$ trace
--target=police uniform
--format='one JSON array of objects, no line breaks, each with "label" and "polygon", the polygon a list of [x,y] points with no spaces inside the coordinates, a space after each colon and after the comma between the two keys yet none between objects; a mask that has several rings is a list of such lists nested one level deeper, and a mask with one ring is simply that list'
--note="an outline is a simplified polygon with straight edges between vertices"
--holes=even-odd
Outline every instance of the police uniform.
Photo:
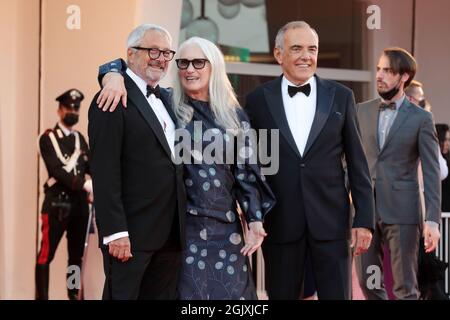
[{"label": "police uniform", "polygon": [[[85,139],[77,130],[70,131],[59,123],[52,129],[47,130],[39,137],[39,149],[46,166],[49,177],[44,186],[45,198],[41,209],[42,229],[42,237],[40,250],[37,258],[36,273],[36,289],[37,299],[48,299],[49,265],[53,258],[58,245],[65,231],[67,231],[68,253],[69,259],[67,264],[81,266],[84,249],[84,244],[89,214],[88,199],[88,194],[84,189],[86,180],[84,175],[89,174],[89,150]],[[66,108],[78,109],[84,97],[80,91],[72,89],[55,99]],[[69,299],[77,299],[77,289],[68,290]]]}]

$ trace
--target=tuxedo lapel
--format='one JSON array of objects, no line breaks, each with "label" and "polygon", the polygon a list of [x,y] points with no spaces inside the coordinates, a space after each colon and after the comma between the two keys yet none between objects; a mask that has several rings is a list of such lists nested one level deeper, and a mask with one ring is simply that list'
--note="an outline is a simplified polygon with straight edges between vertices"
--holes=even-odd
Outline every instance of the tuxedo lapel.
[{"label": "tuxedo lapel", "polygon": [[381,102],[381,98],[373,101],[373,102],[370,106],[369,105],[367,110],[368,122],[370,125],[369,129],[368,134],[369,139],[371,139],[370,146],[376,146],[374,147],[376,150],[378,155],[379,152],[380,154],[379,132],[378,134],[379,118],[379,106]]},{"label": "tuxedo lapel", "polygon": [[386,145],[387,145],[398,130],[401,127],[408,117],[410,113],[410,104],[407,98],[404,98],[404,100],[401,106],[398,111],[398,113],[389,131],[389,132],[382,149],[381,152],[385,149]]},{"label": "tuxedo lapel", "polygon": [[320,78],[316,76],[317,90],[317,104],[313,122],[307,141],[304,152],[304,158],[316,139],[323,128],[329,116],[334,98],[334,94],[335,88],[333,87],[326,86]]},{"label": "tuxedo lapel", "polygon": [[175,113],[173,109],[173,105],[171,91],[170,91],[167,89],[161,88],[160,90],[161,96],[161,100],[166,109],[175,125],[176,127],[177,125],[177,119],[175,115]]},{"label": "tuxedo lapel", "polygon": [[154,133],[169,157],[171,157],[171,151],[159,121],[145,97],[131,78],[127,75],[125,75],[125,83],[128,93],[128,97],[133,103],[141,114]]},{"label": "tuxedo lapel", "polygon": [[277,79],[277,80],[270,83],[270,86],[266,86],[264,89],[264,93],[267,104],[271,114],[276,123],[278,128],[292,149],[297,155],[300,159],[301,157],[298,149],[291,131],[288,124],[284,107],[281,90],[281,82],[282,76]]}]

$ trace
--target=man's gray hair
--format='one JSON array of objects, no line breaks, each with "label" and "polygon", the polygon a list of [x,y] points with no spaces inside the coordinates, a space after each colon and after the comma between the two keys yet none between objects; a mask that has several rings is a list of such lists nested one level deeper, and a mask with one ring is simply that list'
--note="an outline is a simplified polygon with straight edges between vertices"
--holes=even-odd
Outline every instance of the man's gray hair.
[{"label": "man's gray hair", "polygon": [[284,36],[286,31],[292,29],[302,28],[306,28],[311,29],[318,39],[319,39],[319,37],[315,29],[312,28],[307,22],[303,21],[291,21],[286,24],[282,27],[280,28],[276,36],[275,43],[275,47],[280,48],[282,51],[284,48]]},{"label": "man's gray hair", "polygon": [[141,44],[142,40],[147,32],[152,31],[161,32],[159,33],[165,34],[168,39],[171,46],[172,44],[172,38],[169,32],[164,28],[160,26],[153,24],[142,24],[135,28],[129,35],[127,41],[127,48],[131,48],[135,46],[139,46]]}]

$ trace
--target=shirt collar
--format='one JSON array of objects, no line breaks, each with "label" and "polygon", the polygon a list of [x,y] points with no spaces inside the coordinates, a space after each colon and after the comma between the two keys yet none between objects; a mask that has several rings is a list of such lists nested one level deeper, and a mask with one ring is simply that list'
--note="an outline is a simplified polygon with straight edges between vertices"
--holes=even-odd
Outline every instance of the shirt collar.
[{"label": "shirt collar", "polygon": [[145,80],[144,80],[131,70],[131,68],[127,68],[126,71],[126,72],[135,83],[143,94],[144,94],[145,97],[147,94],[147,84]]},{"label": "shirt collar", "polygon": [[[402,105],[404,101],[404,100],[406,97],[404,93],[401,97],[394,101],[396,105],[396,111],[398,111]],[[385,101],[382,99],[383,102],[387,102]]]},{"label": "shirt collar", "polygon": [[69,136],[70,134],[74,132],[74,130],[71,130],[66,127],[62,122],[58,122],[58,125],[59,127],[63,132],[65,136]]}]

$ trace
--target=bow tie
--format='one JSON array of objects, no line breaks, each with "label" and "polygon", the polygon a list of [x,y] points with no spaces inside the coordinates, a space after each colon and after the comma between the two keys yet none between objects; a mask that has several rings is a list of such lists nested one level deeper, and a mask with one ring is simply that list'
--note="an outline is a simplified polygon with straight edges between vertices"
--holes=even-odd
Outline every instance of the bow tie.
[{"label": "bow tie", "polygon": [[151,94],[154,94],[156,98],[160,98],[161,96],[160,92],[160,88],[158,84],[155,88],[154,88],[148,85],[147,86],[147,91],[146,95],[147,99]]},{"label": "bow tie", "polygon": [[299,87],[295,86],[288,86],[288,93],[290,97],[291,97],[295,96],[298,92],[302,92],[303,93],[308,97],[311,91],[311,87],[309,83],[307,84]]},{"label": "bow tie", "polygon": [[394,102],[389,103],[389,104],[382,102],[380,105],[380,110],[382,111],[388,109],[395,111],[396,109],[396,103]]}]

